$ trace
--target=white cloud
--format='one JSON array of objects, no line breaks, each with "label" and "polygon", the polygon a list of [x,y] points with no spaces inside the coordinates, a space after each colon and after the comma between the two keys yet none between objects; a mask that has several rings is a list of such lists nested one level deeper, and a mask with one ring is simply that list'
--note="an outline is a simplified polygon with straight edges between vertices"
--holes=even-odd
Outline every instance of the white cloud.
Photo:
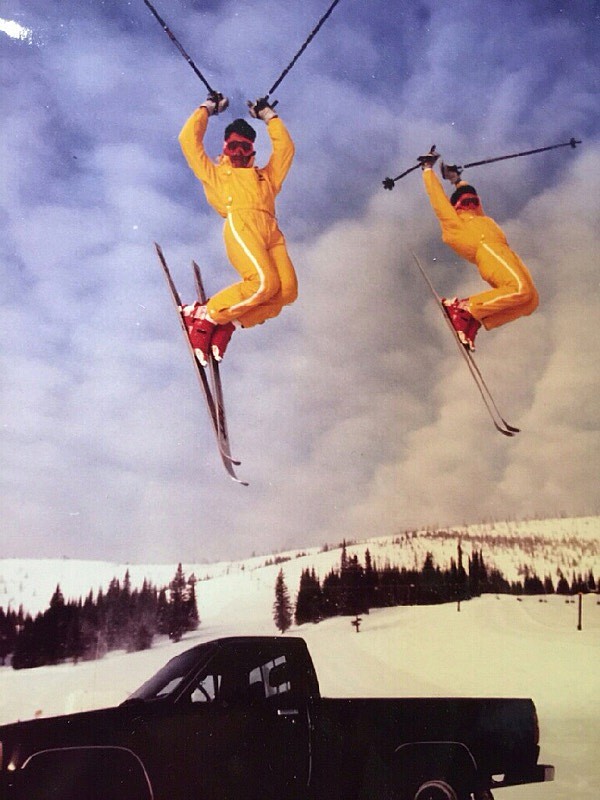
[{"label": "white cloud", "polygon": [[[488,4],[482,19],[467,0],[448,6],[424,7],[426,26],[412,8],[393,20],[364,19],[364,10],[341,4],[276,94],[297,146],[297,158],[279,199],[279,217],[300,279],[300,298],[276,320],[234,336],[223,371],[233,445],[250,488],[236,487],[223,473],[201,398],[151,243],[160,241],[185,299],[194,293],[188,262],[200,261],[210,293],[236,278],[223,253],[220,219],[208,209],[199,186],[179,152],[176,133],[206,92],[143,6],[114,16],[101,6],[79,8],[71,23],[59,8],[45,23],[43,48],[11,47],[8,88],[2,97],[2,159],[7,178],[0,192],[5,235],[0,246],[3,384],[0,411],[6,458],[3,468],[6,545],[18,553],[103,555],[115,551],[131,561],[150,548],[157,558],[216,557],[338,538],[339,532],[439,521],[479,519],[496,510],[504,516],[546,507],[576,513],[595,510],[597,359],[593,346],[597,320],[597,132],[592,123],[588,37],[572,52],[574,20],[550,14],[540,2],[505,18],[501,3]],[[442,293],[467,293],[479,289],[480,277],[440,244],[438,229],[415,171],[386,193],[380,181],[405,169],[435,141],[441,153],[460,163],[569,139],[574,134],[584,139],[582,147],[482,168],[469,175],[536,279],[543,297],[539,311],[528,319],[481,337],[480,364],[508,419],[524,427],[518,438],[507,442],[492,430],[468,376],[410,258],[416,249]],[[168,19],[216,87],[232,94],[232,110],[210,123],[206,145],[216,155],[225,123],[244,112],[245,97],[268,89],[323,11],[318,2],[288,8],[274,21],[271,4],[261,1],[194,12],[182,0],[173,6]],[[266,133],[257,123],[260,162],[266,157]],[[507,53],[492,18],[512,42]],[[32,3],[28,25],[37,30],[36,7]],[[534,47],[535,64],[519,56]]]},{"label": "white cloud", "polygon": [[24,41],[28,43],[32,43],[33,34],[32,30],[21,25],[13,20],[8,20],[0,18],[0,32],[5,33],[8,37],[12,39]]}]

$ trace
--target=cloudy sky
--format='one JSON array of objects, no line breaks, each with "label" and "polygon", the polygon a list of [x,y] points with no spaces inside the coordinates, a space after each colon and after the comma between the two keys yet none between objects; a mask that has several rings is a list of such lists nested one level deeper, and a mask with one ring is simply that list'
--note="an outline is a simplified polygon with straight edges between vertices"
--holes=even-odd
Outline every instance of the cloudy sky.
[{"label": "cloudy sky", "polygon": [[[297,156],[278,201],[278,214],[300,281],[300,299],[273,321],[234,336],[223,369],[231,439],[247,488],[232,483],[223,470],[191,364],[153,248],[160,241],[184,297],[193,297],[190,260],[199,261],[210,293],[235,280],[222,246],[222,221],[208,206],[177,145],[178,130],[207,92],[141,0],[5,0],[0,9],[1,106],[0,290],[1,556],[62,556],[135,561],[213,560],[425,526],[540,515],[598,513],[599,240],[600,236],[599,7],[597,0],[392,0],[342,0],[276,92],[278,110],[296,140]],[[535,315],[479,337],[478,362],[507,420],[523,429],[513,440],[498,435],[489,422],[471,379],[411,258],[415,250],[442,294],[465,296],[485,288],[476,271],[443,246],[417,170],[385,192],[380,181],[406,169],[434,143],[447,161],[461,163],[568,141],[574,135],[583,145],[472,169],[465,173],[534,275],[542,300]],[[232,99],[229,111],[210,122],[206,147],[217,156],[225,124],[246,113],[245,100],[266,94],[328,7],[328,0],[156,0],[158,8],[212,86]],[[258,162],[268,158],[266,131],[258,124]]]}]

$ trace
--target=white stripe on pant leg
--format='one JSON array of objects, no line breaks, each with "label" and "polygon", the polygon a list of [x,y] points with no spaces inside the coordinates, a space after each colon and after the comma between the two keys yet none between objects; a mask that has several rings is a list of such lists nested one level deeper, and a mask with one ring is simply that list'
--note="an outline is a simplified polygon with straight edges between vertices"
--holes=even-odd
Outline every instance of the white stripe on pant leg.
[{"label": "white stripe on pant leg", "polygon": [[498,302],[504,301],[504,299],[512,297],[521,293],[523,285],[520,275],[514,271],[514,269],[499,255],[487,244],[483,243],[482,246],[484,248],[506,268],[513,276],[517,282],[518,286],[517,291],[512,293],[503,295],[484,302],[480,305],[487,307],[492,306]]},{"label": "white stripe on pant leg", "polygon": [[227,221],[235,239],[238,243],[255,268],[260,280],[259,288],[254,294],[236,304],[231,306],[229,310],[238,310],[252,303],[254,299],[264,291],[265,281],[265,277],[264,272],[253,253],[249,249],[241,236],[235,228],[231,214],[228,214]]}]

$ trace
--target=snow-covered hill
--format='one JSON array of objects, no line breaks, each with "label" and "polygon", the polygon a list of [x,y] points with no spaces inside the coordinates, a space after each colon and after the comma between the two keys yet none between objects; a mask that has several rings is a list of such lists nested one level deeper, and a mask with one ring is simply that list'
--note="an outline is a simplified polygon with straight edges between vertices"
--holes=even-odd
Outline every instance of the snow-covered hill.
[{"label": "snow-covered hill", "polygon": [[[596,800],[600,783],[600,679],[597,667],[600,655],[600,606],[596,595],[583,596],[582,626],[579,631],[577,601],[555,595],[544,598],[488,595],[457,606],[409,606],[373,611],[365,617],[358,635],[345,616],[290,630],[306,639],[314,659],[323,693],[330,696],[528,696],[536,700],[542,731],[542,761],[556,765],[558,777],[554,783],[501,790],[497,800]],[[195,643],[226,634],[276,634],[272,620],[275,576],[281,567],[293,595],[302,569],[313,565],[320,576],[339,563],[340,550],[332,547],[325,551],[293,552],[276,556],[263,556],[234,564],[184,565],[202,579],[197,588],[202,626],[177,644],[159,638],[151,650],[132,654],[112,653],[101,661],[17,671],[0,667],[0,723],[111,705],[121,701],[172,656]],[[541,558],[539,573],[598,571],[599,518],[482,526],[458,530],[467,556],[471,547],[482,548],[487,564],[498,564],[509,578],[515,577],[527,552]],[[58,581],[67,596],[79,596],[125,572],[126,565],[61,561],[51,562],[0,562],[0,596],[34,611],[36,601],[44,608]],[[456,537],[426,532],[363,542],[350,546],[362,557],[367,545],[375,559],[421,564],[425,552],[432,551],[438,563],[456,553]],[[128,566],[134,583],[146,577],[161,585],[171,579],[175,566]]]},{"label": "snow-covered hill", "polygon": [[[436,563],[444,567],[456,556],[459,539],[466,559],[473,550],[481,550],[486,564],[498,568],[509,581],[522,578],[524,566],[534,571],[541,579],[550,574],[555,584],[560,571],[571,581],[572,575],[593,570],[596,578],[600,578],[600,517],[590,517],[506,522],[492,522],[441,530],[408,531],[384,537],[361,540],[348,546],[348,554],[356,554],[364,564],[364,551],[368,548],[375,563],[382,566],[388,561],[401,566],[421,568],[427,552],[433,553]],[[98,561],[62,559],[0,559],[0,607],[17,609],[22,604],[25,611],[33,614],[45,610],[58,583],[66,599],[84,598],[91,590],[106,589],[113,578],[122,579],[128,570],[133,585],[140,587],[145,579],[160,587],[168,585],[178,564],[120,564]],[[339,542],[324,548],[298,549],[273,555],[263,555],[237,562],[201,563],[185,563],[183,568],[186,575],[194,574],[202,582],[198,588],[201,614],[208,580],[244,572],[252,573],[256,581],[266,581],[273,587],[276,572],[283,565],[288,587],[294,596],[302,569],[313,566],[321,579],[333,567],[339,566],[340,556]]]}]

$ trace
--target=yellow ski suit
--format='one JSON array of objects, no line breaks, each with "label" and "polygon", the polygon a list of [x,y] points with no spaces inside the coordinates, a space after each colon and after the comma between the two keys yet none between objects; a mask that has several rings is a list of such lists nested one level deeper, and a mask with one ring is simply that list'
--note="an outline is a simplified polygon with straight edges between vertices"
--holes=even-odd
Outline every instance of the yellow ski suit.
[{"label": "yellow ski suit", "polygon": [[439,180],[431,168],[427,166],[423,171],[423,180],[433,209],[440,222],[443,241],[462,257],[476,265],[482,278],[494,288],[468,298],[469,312],[489,330],[531,313],[537,308],[539,299],[529,271],[516,253],[510,249],[503,231],[492,218],[485,216],[480,206],[474,210],[456,210],[449,201]]},{"label": "yellow ski suit", "polygon": [[221,155],[216,164],[207,156],[203,144],[208,118],[207,110],[201,106],[193,112],[179,133],[179,142],[188,164],[198,179],[202,182],[207,201],[225,219],[224,238],[227,255],[233,266],[240,274],[242,281],[226,288],[211,297],[207,305],[208,314],[216,324],[225,324],[236,320],[243,327],[248,328],[278,315],[283,307],[293,302],[297,296],[297,281],[295,271],[286,249],[285,239],[278,227],[275,215],[275,199],[289,170],[294,154],[293,142],[282,120],[276,117],[267,122],[267,128],[272,144],[272,154],[266,166],[259,169],[252,164],[246,168],[234,168],[227,155]]}]

